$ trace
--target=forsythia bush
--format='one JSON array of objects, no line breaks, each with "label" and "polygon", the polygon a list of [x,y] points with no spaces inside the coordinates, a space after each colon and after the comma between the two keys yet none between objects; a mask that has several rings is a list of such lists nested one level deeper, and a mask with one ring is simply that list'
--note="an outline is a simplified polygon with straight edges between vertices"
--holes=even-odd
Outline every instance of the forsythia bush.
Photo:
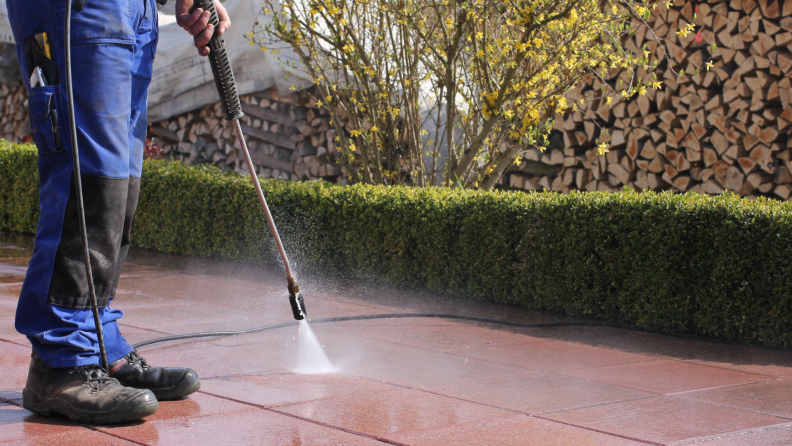
[{"label": "forsythia bush", "polygon": [[[627,49],[621,45],[639,29],[646,33],[647,19],[655,7],[670,8],[672,2],[580,0],[263,0],[264,7],[248,38],[264,50],[278,53],[285,47],[294,52],[281,61],[305,79],[302,89],[316,83],[318,106],[326,106],[333,122],[340,161],[347,175],[356,182],[391,185],[404,184],[419,186],[450,185],[489,190],[509,167],[520,162],[521,153],[529,148],[545,148],[555,115],[586,109],[588,102],[604,99],[608,105],[646,92],[648,88],[662,88],[655,74],[656,64],[648,62],[656,44],[666,51],[659,38],[642,48]],[[603,83],[602,90],[573,104],[567,102],[564,94],[589,72],[612,80]],[[680,35],[689,35],[696,25],[680,18]],[[597,144],[601,153],[607,151],[608,143]],[[677,74],[667,58],[668,70]]]},{"label": "forsythia bush", "polygon": [[[661,330],[786,346],[792,345],[792,203],[767,200],[748,201],[733,195],[718,196],[641,193],[521,193],[359,185],[346,187],[325,184],[264,181],[263,187],[289,251],[303,266],[367,276],[373,274],[392,283],[423,287],[439,292],[628,323]],[[279,261],[249,178],[222,172],[212,167],[191,167],[167,161],[146,161],[140,203],[133,228],[133,241],[137,246],[175,254],[198,255],[275,264]],[[35,151],[14,146],[0,149],[0,230],[34,232],[36,208]]]}]

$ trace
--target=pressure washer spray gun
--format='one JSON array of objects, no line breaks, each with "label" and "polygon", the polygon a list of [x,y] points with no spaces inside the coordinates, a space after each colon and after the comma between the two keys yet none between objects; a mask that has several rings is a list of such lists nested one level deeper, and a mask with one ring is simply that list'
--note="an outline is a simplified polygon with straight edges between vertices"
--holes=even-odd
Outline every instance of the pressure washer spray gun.
[{"label": "pressure washer spray gun", "polygon": [[263,193],[244,138],[239,121],[244,115],[231,66],[223,39],[217,33],[219,18],[213,0],[198,0],[194,3],[193,11],[198,8],[211,13],[209,24],[214,26],[215,31],[208,45],[210,52],[208,57],[218,92],[226,112],[226,121],[232,121],[254,185],[263,210],[284,264],[287,277],[289,297],[293,315],[296,320],[304,320],[307,315],[304,302],[297,282],[292,273],[289,261],[267,203]]}]

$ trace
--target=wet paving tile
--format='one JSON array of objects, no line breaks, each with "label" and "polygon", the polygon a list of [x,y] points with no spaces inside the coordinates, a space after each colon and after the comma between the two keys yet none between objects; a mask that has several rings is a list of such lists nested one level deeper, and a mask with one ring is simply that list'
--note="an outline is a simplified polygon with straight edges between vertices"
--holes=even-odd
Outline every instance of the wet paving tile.
[{"label": "wet paving tile", "polygon": [[540,446],[574,445],[579,446],[637,446],[647,444],[559,423],[523,415],[513,417],[481,422],[474,422],[441,429],[432,429],[387,436],[389,440],[413,446],[455,445]]},{"label": "wet paving tile", "polygon": [[[182,400],[174,401],[160,401],[158,412],[151,416],[146,418],[146,422],[155,422],[174,419],[185,419],[247,410],[251,409],[251,406],[243,404],[226,399],[213,396],[199,391]],[[106,429],[112,433],[112,427]]]},{"label": "wet paving tile", "polygon": [[655,394],[606,384],[548,373],[535,372],[522,375],[513,375],[494,379],[474,381],[447,386],[431,387],[428,391],[465,400],[532,414],[583,407],[599,404],[648,397]]},{"label": "wet paving tile", "polygon": [[121,308],[124,313],[123,323],[135,327],[171,333],[187,333],[194,330],[175,331],[174,328],[183,326],[204,327],[204,329],[195,329],[194,331],[218,330],[223,329],[227,330],[239,325],[239,313],[198,305],[191,305],[184,303],[151,307]]},{"label": "wet paving tile", "polygon": [[[126,325],[122,323],[120,324],[119,323],[121,333],[128,342],[132,344],[168,335],[168,334],[146,329],[142,329]],[[121,319],[123,323],[124,319]]]},{"label": "wet paving tile", "polygon": [[465,356],[434,352],[416,348],[366,339],[347,337],[333,337],[317,334],[325,346],[329,359],[339,368],[341,373],[373,379],[408,387],[417,388],[451,384],[525,373],[524,368],[484,361]]},{"label": "wet paving tile", "polygon": [[391,391],[399,388],[394,386],[360,378],[343,376],[334,374],[306,375],[292,374],[276,374],[278,375],[244,377],[229,379],[211,379],[202,381],[202,391],[211,394],[266,407],[294,404],[336,397]]},{"label": "wet paving tile", "polygon": [[601,348],[581,344],[550,340],[541,342],[532,342],[523,344],[490,346],[453,351],[449,353],[485,360],[542,371],[558,371],[617,364],[650,361],[654,357],[624,352],[613,349]]},{"label": "wet paving tile", "polygon": [[26,337],[18,332],[17,331],[14,324],[15,318],[13,317],[8,317],[6,318],[0,318],[0,342],[7,342],[25,346],[29,346],[30,344]]},{"label": "wet paving tile", "polygon": [[31,348],[6,342],[0,341],[0,390],[5,391],[21,391],[24,387],[26,382],[28,369],[30,362]]},{"label": "wet paving tile", "polygon": [[751,429],[737,432],[687,440],[673,443],[674,446],[690,445],[705,446],[787,446],[792,444],[792,424],[787,424],[772,426],[763,428]]},{"label": "wet paving tile", "polygon": [[259,445],[306,445],[372,444],[369,438],[264,410],[251,409],[246,411],[178,420],[169,420],[158,422],[148,422],[132,426],[115,427],[107,430],[115,436],[139,443],[154,445],[193,444],[218,445],[222,444]]},{"label": "wet paving tile", "polygon": [[157,350],[151,350],[141,349],[140,353],[152,366],[177,367],[188,367],[194,369],[200,377],[205,378],[223,376],[250,375],[270,373],[287,373],[293,368],[292,364],[260,355],[254,346],[225,347],[195,342],[192,346],[179,349],[165,348]]},{"label": "wet paving tile", "polygon": [[781,376],[792,375],[792,351],[787,351],[757,347],[750,347],[734,346],[725,350],[715,352],[690,361],[694,363],[771,376]]},{"label": "wet paving tile", "polygon": [[2,444],[6,445],[47,446],[53,445],[64,446],[114,446],[135,445],[135,443],[125,440],[117,438],[111,435],[86,429],[80,429],[58,434],[47,435],[27,438]]},{"label": "wet paving tile", "polygon": [[124,310],[128,310],[133,308],[154,307],[174,304],[174,302],[165,298],[136,293],[127,292],[118,290],[111,306]]},{"label": "wet paving tile", "polygon": [[0,442],[6,442],[23,439],[32,439],[38,437],[63,434],[72,431],[79,431],[83,433],[88,433],[88,430],[80,427],[64,418],[56,417],[46,418],[38,416],[18,406],[0,403]]},{"label": "wet paving tile", "polygon": [[3,400],[3,402],[14,404],[21,404],[23,396],[21,387],[19,390],[0,390],[0,400]]},{"label": "wet paving tile", "polygon": [[491,346],[522,344],[530,342],[542,342],[546,340],[521,333],[526,330],[515,329],[511,330],[477,326],[440,319],[417,319],[393,319],[347,322],[330,325],[330,330],[391,342],[424,349],[442,352],[473,349]]},{"label": "wet paving tile", "polygon": [[14,318],[16,313],[17,302],[13,300],[0,299],[0,322],[4,319],[10,318]]},{"label": "wet paving tile", "polygon": [[703,366],[679,361],[661,360],[655,360],[646,362],[584,369],[560,372],[565,375],[662,394],[667,394],[742,384],[767,381],[768,377],[760,375],[725,369]]},{"label": "wet paving tile", "polygon": [[168,274],[158,276],[140,275],[123,277],[119,283],[119,290],[144,294],[168,299],[193,303],[220,306],[235,302],[243,304],[255,300],[265,293],[271,294],[277,292],[284,294],[286,289],[285,285],[280,289],[275,289],[274,284],[259,284],[248,281],[229,279],[223,280],[217,277],[208,276]]},{"label": "wet paving tile", "polygon": [[384,437],[401,432],[444,427],[479,421],[510,417],[514,416],[515,412],[449,398],[415,390],[407,389],[376,393],[372,393],[334,398],[277,408],[277,411],[283,412],[318,421],[327,424],[380,437]]},{"label": "wet paving tile", "polygon": [[[295,375],[300,349],[296,326],[238,336],[183,340],[148,346],[139,351],[154,366],[192,366],[203,379],[201,391],[182,401],[162,402],[158,413],[144,421],[122,426],[85,429],[61,419],[43,419],[12,405],[0,405],[0,443],[8,430],[25,444],[126,444],[127,440],[145,444],[381,444],[375,438],[403,444],[527,444],[622,445],[639,444],[623,436],[658,443],[701,441],[705,444],[791,444],[788,421],[792,408],[784,399],[792,390],[786,381],[766,377],[792,377],[792,353],[598,327],[567,327],[548,329],[517,329],[482,323],[437,319],[410,318],[311,324],[337,372],[333,374]],[[132,344],[168,334],[241,329],[293,321],[280,269],[170,256],[133,250],[113,306],[125,311],[121,331]],[[301,284],[311,318],[418,311],[466,314],[535,323],[578,320],[560,315],[397,288],[308,276]],[[20,280],[27,268],[28,255],[0,258],[0,399],[18,405],[29,365],[30,343],[13,328],[14,309],[22,286],[6,280]],[[656,397],[653,393],[674,393],[673,397]]]},{"label": "wet paving tile", "polygon": [[687,439],[779,424],[788,421],[777,417],[670,397],[659,396],[655,397],[545,414],[541,417],[582,427],[610,433],[643,441],[649,441],[664,444]]},{"label": "wet paving tile", "polygon": [[693,339],[643,332],[635,330],[609,327],[576,327],[572,326],[538,330],[531,334],[539,338],[550,339],[608,349],[613,349],[629,353],[666,358],[694,360],[700,358],[711,356],[715,353],[733,350],[735,346],[725,343],[699,339]]},{"label": "wet paving tile", "polygon": [[682,393],[674,396],[688,400],[704,402],[787,418],[792,418],[792,379],[775,379],[769,381],[691,392]]}]

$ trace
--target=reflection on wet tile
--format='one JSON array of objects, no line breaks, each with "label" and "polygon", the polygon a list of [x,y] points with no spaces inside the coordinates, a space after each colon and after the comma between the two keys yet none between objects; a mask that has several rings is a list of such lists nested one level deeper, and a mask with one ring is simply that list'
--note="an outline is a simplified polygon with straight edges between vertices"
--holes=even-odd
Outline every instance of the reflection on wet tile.
[{"label": "reflection on wet tile", "polygon": [[681,441],[672,444],[676,446],[688,445],[707,446],[787,446],[792,444],[792,424],[786,423],[786,424],[723,434]]},{"label": "reflection on wet tile", "polygon": [[289,374],[278,374],[276,375],[246,377],[242,378],[205,380],[202,384],[202,391],[266,407],[293,404],[335,397],[383,392],[398,389],[394,386],[360,378],[340,376],[335,374],[307,375]]},{"label": "reflection on wet tile", "polygon": [[547,373],[535,372],[522,375],[514,375],[487,380],[473,381],[446,386],[431,387],[429,391],[466,400],[532,414],[547,412],[652,396],[653,394],[632,389]]},{"label": "reflection on wet tile", "polygon": [[4,442],[22,439],[32,439],[38,437],[55,434],[62,434],[72,430],[88,431],[83,429],[63,418],[58,417],[48,418],[40,417],[22,408],[12,405],[0,403],[0,442]]},{"label": "reflection on wet tile", "polygon": [[[699,439],[706,445],[791,444],[789,422],[773,415],[792,417],[792,408],[785,397],[792,393],[792,353],[669,337],[603,327],[564,327],[548,329],[519,329],[475,322],[420,318],[318,323],[315,318],[418,311],[477,315],[531,323],[578,320],[554,314],[388,286],[311,276],[300,278],[313,329],[338,373],[321,375],[294,375],[299,351],[297,325],[238,336],[179,340],[141,348],[141,354],[154,366],[192,366],[203,379],[203,390],[184,400],[161,403],[160,412],[144,421],[91,431],[59,419],[41,419],[15,406],[0,405],[0,439],[38,444],[121,444],[117,436],[145,444],[378,444],[374,437],[406,444],[524,444],[625,445],[634,444],[613,434],[661,443]],[[119,324],[131,344],[169,334],[242,329],[293,321],[281,269],[203,259],[193,259],[132,250],[114,306],[126,312]],[[19,404],[31,353],[28,341],[14,329],[14,311],[26,267],[31,246],[0,238],[0,250],[26,249],[27,255],[0,258],[0,399]],[[673,397],[656,397],[657,392],[673,393]]]},{"label": "reflection on wet tile", "polygon": [[655,397],[546,414],[542,417],[574,425],[611,433],[644,441],[651,441],[663,444],[686,439],[778,424],[787,421],[776,417],[669,397]]},{"label": "reflection on wet tile", "polygon": [[47,446],[51,445],[66,446],[134,446],[135,443],[120,439],[107,434],[90,430],[85,428],[72,430],[61,434],[55,434],[47,435],[31,438],[27,438],[4,444],[9,446],[24,445],[34,445]]},{"label": "reflection on wet tile", "polygon": [[141,354],[149,364],[156,366],[175,367],[189,367],[194,369],[201,378],[224,376],[251,375],[269,373],[287,373],[293,368],[291,364],[257,354],[255,346],[226,347],[203,344],[194,344],[190,347],[177,350],[166,348],[159,350],[140,350]]},{"label": "reflection on wet tile", "polygon": [[768,378],[762,375],[752,374],[736,371],[703,366],[678,361],[660,360],[646,362],[585,369],[561,372],[565,375],[657,393],[666,394],[741,384],[766,381]]},{"label": "reflection on wet tile", "polygon": [[680,398],[726,406],[788,418],[792,418],[792,380],[786,379],[775,379],[770,381],[684,393],[675,395]]},{"label": "reflection on wet tile", "polygon": [[367,438],[264,410],[252,409],[245,411],[180,420],[168,420],[160,422],[148,422],[133,426],[112,428],[113,435],[140,443],[168,445],[174,444],[233,445],[301,445],[354,444]]},{"label": "reflection on wet tile", "polygon": [[391,319],[348,322],[331,325],[330,330],[436,351],[458,351],[479,348],[487,346],[522,344],[530,342],[542,342],[546,339],[533,337],[524,333],[525,330],[514,329],[510,330],[476,326],[448,320],[415,318],[417,319]]},{"label": "reflection on wet tile", "polygon": [[655,358],[648,356],[623,352],[618,350],[593,347],[587,345],[551,340],[540,342],[533,342],[515,345],[502,345],[474,348],[451,352],[449,353],[537,370],[546,371],[557,371],[616,364],[648,361]]},{"label": "reflection on wet tile", "polygon": [[490,420],[515,416],[514,412],[462,401],[414,390],[397,390],[384,392],[333,398],[290,406],[281,407],[276,410],[351,430],[381,437],[400,432],[444,427],[476,421]]},{"label": "reflection on wet tile", "polygon": [[470,423],[458,426],[392,435],[386,438],[400,443],[415,446],[455,445],[542,446],[570,445],[579,446],[637,446],[646,444],[576,427],[523,415],[491,421]]},{"label": "reflection on wet tile", "polygon": [[7,342],[0,341],[0,390],[9,391],[20,391],[25,385],[28,369],[30,362],[31,348]]}]

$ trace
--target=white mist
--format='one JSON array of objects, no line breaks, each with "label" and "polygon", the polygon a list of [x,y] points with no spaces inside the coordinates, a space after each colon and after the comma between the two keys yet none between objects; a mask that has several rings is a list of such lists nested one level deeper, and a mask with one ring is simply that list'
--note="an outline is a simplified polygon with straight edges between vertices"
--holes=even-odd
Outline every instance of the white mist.
[{"label": "white mist", "polygon": [[308,324],[307,320],[301,320],[298,333],[298,366],[295,372],[301,374],[316,374],[333,372],[336,370],[330,362],[316,336]]}]

